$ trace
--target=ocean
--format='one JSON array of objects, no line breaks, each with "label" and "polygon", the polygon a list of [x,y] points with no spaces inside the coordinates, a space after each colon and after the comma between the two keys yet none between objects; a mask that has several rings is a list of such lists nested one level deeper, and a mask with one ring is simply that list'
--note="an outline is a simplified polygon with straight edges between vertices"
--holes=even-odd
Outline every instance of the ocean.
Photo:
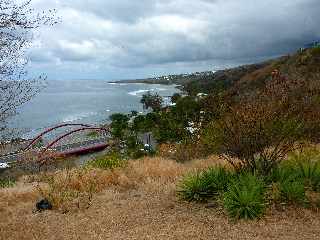
[{"label": "ocean", "polygon": [[17,114],[9,122],[9,126],[19,131],[21,137],[26,138],[31,138],[46,128],[62,123],[82,123],[95,125],[108,122],[109,116],[114,113],[129,113],[133,110],[143,113],[143,107],[140,103],[141,96],[148,91],[155,92],[162,96],[170,96],[179,91],[174,85],[154,85],[135,83],[126,84],[124,83],[109,83],[108,81],[96,80],[77,80],[57,81],[47,81],[47,87],[43,90],[29,102],[18,109]]}]

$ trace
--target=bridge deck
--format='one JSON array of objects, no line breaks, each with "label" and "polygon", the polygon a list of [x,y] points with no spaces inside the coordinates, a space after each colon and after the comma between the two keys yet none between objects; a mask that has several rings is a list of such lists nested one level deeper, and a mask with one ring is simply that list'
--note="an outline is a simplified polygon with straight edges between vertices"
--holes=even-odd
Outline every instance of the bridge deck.
[{"label": "bridge deck", "polygon": [[[91,151],[97,151],[105,148],[109,145],[108,144],[109,137],[103,137],[105,138],[101,138],[88,140],[81,142],[68,144],[57,146],[49,150],[52,150],[58,153],[56,154],[62,156],[77,154],[85,154]],[[16,151],[17,152],[12,152],[4,155],[0,155],[0,163],[13,163],[17,161],[22,159],[25,155],[25,152],[21,151],[20,152]],[[34,149],[39,152],[42,150],[40,149]]]}]

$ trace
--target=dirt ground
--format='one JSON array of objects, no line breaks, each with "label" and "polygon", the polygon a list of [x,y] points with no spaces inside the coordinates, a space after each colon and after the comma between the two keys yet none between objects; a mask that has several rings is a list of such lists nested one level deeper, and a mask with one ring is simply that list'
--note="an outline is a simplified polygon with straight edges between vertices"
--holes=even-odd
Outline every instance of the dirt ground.
[{"label": "dirt ground", "polygon": [[[16,188],[0,190],[0,239],[6,240],[13,239],[21,240],[26,239],[89,239],[181,239],[185,240],[194,239],[320,239],[320,213],[305,209],[286,209],[286,211],[273,210],[268,212],[264,218],[258,221],[250,221],[232,222],[225,214],[222,209],[212,208],[207,204],[190,204],[179,201],[176,197],[176,182],[181,174],[192,169],[199,169],[206,164],[197,162],[189,166],[185,166],[160,159],[154,161],[149,159],[133,166],[136,172],[140,169],[140,174],[146,176],[134,188],[124,189],[116,186],[110,187],[95,195],[90,208],[64,214],[58,211],[50,211],[39,213],[33,212],[35,203],[39,196],[33,184],[20,183]],[[177,173],[177,178],[172,178],[173,171]],[[168,177],[159,177],[162,173]],[[144,166],[147,161],[149,165]],[[211,159],[206,163],[210,164]]]}]

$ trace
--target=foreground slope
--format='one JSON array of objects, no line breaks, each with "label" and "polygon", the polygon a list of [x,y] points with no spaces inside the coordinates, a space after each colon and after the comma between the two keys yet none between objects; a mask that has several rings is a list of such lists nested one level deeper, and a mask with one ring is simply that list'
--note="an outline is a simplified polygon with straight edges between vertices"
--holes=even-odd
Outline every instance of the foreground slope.
[{"label": "foreground slope", "polygon": [[1,190],[0,197],[0,239],[317,239],[320,234],[320,213],[305,209],[295,209],[283,211],[279,209],[268,213],[266,217],[256,222],[231,222],[221,209],[216,209],[209,205],[188,204],[176,199],[176,184],[184,173],[191,171],[205,168],[219,163],[224,164],[218,157],[212,157],[183,164],[160,158],[147,158],[143,160],[129,162],[128,168],[116,170],[112,174],[108,171],[101,173],[111,183],[105,185],[101,192],[95,195],[90,207],[72,210],[66,213],[56,210],[40,213],[32,213],[35,201],[40,197],[35,183],[25,183],[34,181],[37,177],[27,178],[14,188]]}]

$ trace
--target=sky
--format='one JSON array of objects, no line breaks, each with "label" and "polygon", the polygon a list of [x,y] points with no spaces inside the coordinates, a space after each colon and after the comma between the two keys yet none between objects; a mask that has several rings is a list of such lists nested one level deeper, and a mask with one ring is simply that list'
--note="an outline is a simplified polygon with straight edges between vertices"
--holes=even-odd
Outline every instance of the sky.
[{"label": "sky", "polygon": [[30,57],[30,73],[35,74],[45,73],[49,79],[98,79],[111,80],[143,78],[178,73],[188,73],[198,71],[211,71],[248,63],[256,62],[293,52],[305,44],[313,41],[320,40],[320,0],[166,0],[32,0],[35,9],[40,10],[55,8],[61,20],[59,24],[52,27],[45,27],[35,33],[35,41],[28,53]]}]

